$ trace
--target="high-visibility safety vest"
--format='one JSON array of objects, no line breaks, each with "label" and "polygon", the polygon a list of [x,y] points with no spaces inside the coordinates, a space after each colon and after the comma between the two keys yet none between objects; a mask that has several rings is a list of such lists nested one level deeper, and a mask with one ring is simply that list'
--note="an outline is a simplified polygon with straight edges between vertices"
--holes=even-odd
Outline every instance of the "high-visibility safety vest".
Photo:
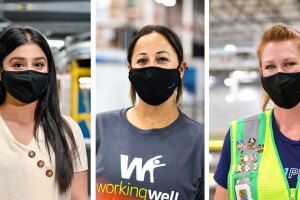
[{"label": "high-visibility safety vest", "polygon": [[258,115],[252,116],[234,121],[230,124],[231,164],[228,176],[228,194],[231,200],[300,200],[299,183],[300,177],[298,180],[296,188],[290,188],[275,144],[272,126],[272,114],[273,110],[269,110]]}]

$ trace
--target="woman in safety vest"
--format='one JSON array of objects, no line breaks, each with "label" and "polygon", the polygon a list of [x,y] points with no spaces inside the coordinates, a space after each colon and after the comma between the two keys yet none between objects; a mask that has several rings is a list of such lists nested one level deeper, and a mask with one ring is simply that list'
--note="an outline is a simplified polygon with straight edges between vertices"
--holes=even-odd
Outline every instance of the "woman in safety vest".
[{"label": "woman in safety vest", "polygon": [[[257,115],[236,120],[231,123],[229,131],[225,138],[220,160],[214,177],[218,185],[216,189],[215,199],[233,199],[242,200],[247,199],[260,200],[277,199],[281,200],[294,199],[300,199],[299,184],[298,176],[300,168],[300,57],[300,31],[282,24],[276,24],[267,29],[262,35],[257,53],[259,60],[262,85],[266,93],[264,98],[263,109],[264,112]],[[275,106],[271,109],[266,109],[271,98]]]}]

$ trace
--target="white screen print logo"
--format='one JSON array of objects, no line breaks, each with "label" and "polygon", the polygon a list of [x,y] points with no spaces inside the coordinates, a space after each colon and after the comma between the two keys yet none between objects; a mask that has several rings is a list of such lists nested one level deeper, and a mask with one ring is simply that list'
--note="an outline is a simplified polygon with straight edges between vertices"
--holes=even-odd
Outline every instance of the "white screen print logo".
[{"label": "white screen print logo", "polygon": [[154,169],[158,167],[166,166],[166,164],[160,164],[160,160],[158,159],[162,158],[162,155],[156,156],[150,159],[143,165],[143,163],[142,158],[137,158],[135,157],[130,164],[129,166],[128,163],[128,156],[126,155],[121,155],[121,174],[122,178],[126,179],[130,179],[131,176],[135,168],[136,173],[136,177],[137,181],[144,181],[145,175],[145,174],[148,170],[150,177],[150,182],[153,183],[154,183]]}]

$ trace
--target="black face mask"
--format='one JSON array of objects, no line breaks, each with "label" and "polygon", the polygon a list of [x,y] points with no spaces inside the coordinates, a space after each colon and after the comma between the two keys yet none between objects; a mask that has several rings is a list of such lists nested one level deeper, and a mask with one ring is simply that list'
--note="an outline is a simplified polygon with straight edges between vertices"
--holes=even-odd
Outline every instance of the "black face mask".
[{"label": "black face mask", "polygon": [[290,109],[296,106],[300,101],[300,72],[294,73],[283,73],[279,72],[271,76],[265,77],[262,76],[261,79],[263,87],[270,97],[274,103],[278,106],[286,109]]},{"label": "black face mask", "polygon": [[45,91],[47,87],[48,81],[48,73],[43,73],[32,70],[27,70],[25,71],[3,71],[2,76],[1,76],[3,84],[8,93],[16,99],[24,103],[31,103],[35,101],[40,98]]},{"label": "black face mask", "polygon": [[140,98],[146,103],[154,106],[159,105],[166,101],[173,94],[179,83],[181,78],[178,68],[174,69],[166,69],[158,67],[154,67],[150,66],[152,67],[148,67],[133,69],[131,69],[129,73],[129,79]]}]

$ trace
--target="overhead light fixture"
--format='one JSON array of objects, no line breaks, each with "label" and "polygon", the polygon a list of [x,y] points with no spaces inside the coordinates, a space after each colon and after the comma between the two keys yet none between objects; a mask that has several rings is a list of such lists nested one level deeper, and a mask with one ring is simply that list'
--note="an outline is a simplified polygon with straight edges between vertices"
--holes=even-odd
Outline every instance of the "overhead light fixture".
[{"label": "overhead light fixture", "polygon": [[231,78],[226,78],[224,81],[224,85],[229,87],[233,85],[233,81],[235,81]]},{"label": "overhead light fixture", "polygon": [[167,7],[171,7],[176,5],[176,0],[156,0],[154,1],[160,4],[162,4]]},{"label": "overhead light fixture", "polygon": [[176,5],[176,0],[166,0],[165,2],[164,0],[164,5],[168,7],[171,7]]},{"label": "overhead light fixture", "polygon": [[233,52],[237,50],[236,46],[232,44],[227,44],[226,46],[225,44],[224,51],[229,52]]},{"label": "overhead light fixture", "polygon": [[54,47],[61,48],[63,45],[64,47],[64,41],[62,40],[48,40],[48,43],[50,47]]}]

